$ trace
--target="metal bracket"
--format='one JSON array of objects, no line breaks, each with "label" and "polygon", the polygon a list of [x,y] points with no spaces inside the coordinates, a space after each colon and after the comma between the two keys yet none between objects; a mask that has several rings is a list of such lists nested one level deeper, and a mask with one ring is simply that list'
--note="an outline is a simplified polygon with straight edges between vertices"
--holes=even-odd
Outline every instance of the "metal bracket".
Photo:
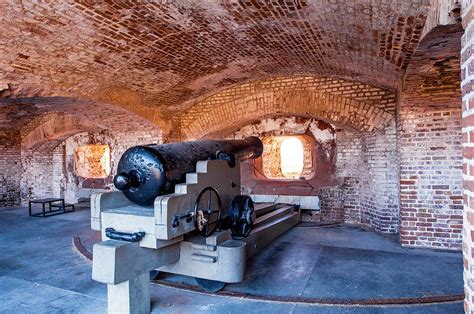
[{"label": "metal bracket", "polygon": [[119,240],[129,242],[138,242],[145,236],[145,232],[142,231],[133,233],[128,233],[116,231],[114,228],[106,228],[105,231],[106,236],[111,239],[115,240]]},{"label": "metal bracket", "polygon": [[175,228],[179,226],[180,222],[180,220],[185,219],[186,222],[189,223],[192,221],[192,217],[194,216],[194,212],[190,212],[190,213],[184,215],[180,215],[176,214],[175,216],[172,224],[173,228]]}]

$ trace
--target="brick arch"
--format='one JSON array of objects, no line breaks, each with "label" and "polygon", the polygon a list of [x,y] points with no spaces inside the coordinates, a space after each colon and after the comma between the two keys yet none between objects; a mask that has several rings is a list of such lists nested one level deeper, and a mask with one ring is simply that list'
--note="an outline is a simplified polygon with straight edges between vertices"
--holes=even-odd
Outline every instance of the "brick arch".
[{"label": "brick arch", "polygon": [[68,115],[82,121],[86,124],[96,126],[100,128],[126,132],[128,131],[143,130],[158,130],[159,126],[144,118],[140,115],[134,112],[115,105],[108,102],[68,97],[55,96],[55,97],[1,98],[0,101],[0,118],[7,120],[7,128],[24,129],[24,124],[39,125],[48,115],[61,114]]},{"label": "brick arch", "polygon": [[316,117],[338,126],[360,132],[372,132],[384,126],[392,119],[393,115],[371,103],[319,90],[290,89],[281,90],[269,90],[254,93],[215,105],[211,108],[198,104],[194,106],[192,112],[185,112],[181,118],[181,131],[183,139],[193,139],[200,138],[227,128],[234,128],[245,124],[253,120],[267,116],[286,115]]},{"label": "brick arch", "polygon": [[25,125],[20,131],[21,137],[21,145],[23,149],[29,149],[36,148],[40,146],[50,147],[52,149],[67,138],[78,133],[85,132],[101,132],[101,128],[81,120],[74,116],[62,113],[47,113],[34,119]]},{"label": "brick arch", "polygon": [[278,114],[266,114],[259,116],[252,117],[251,119],[245,120],[240,123],[233,126],[228,126],[222,129],[212,132],[206,134],[199,139],[207,139],[226,138],[233,135],[235,132],[244,127],[263,120],[268,119],[286,118],[309,119],[316,119],[321,121],[330,123],[331,122],[311,115],[300,115],[292,113],[280,113]]},{"label": "brick arch", "polygon": [[6,121],[5,127],[20,133],[23,148],[29,148],[38,144],[58,139],[65,139],[74,134],[82,132],[99,132],[103,130],[109,130],[113,132],[123,133],[139,131],[162,134],[162,130],[158,127],[138,114],[108,103],[91,100],[62,97],[30,97],[32,98],[0,99],[0,120]]}]

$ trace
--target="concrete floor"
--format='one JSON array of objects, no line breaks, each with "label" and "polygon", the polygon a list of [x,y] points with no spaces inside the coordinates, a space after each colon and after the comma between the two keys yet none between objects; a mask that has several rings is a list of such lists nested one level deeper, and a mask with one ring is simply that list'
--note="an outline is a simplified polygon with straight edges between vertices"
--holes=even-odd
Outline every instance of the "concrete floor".
[{"label": "concrete floor", "polygon": [[[348,226],[335,226],[326,228],[296,227],[281,237],[259,255],[249,261],[245,282],[226,286],[225,290],[263,295],[353,299],[426,296],[463,293],[461,253],[439,252],[401,248],[393,238],[383,237],[375,233]],[[29,218],[25,208],[13,209],[0,209],[0,302],[0,313],[98,313],[106,311],[106,286],[91,280],[91,263],[76,251],[72,243],[73,236],[80,235],[91,244],[94,236],[89,229],[89,210],[83,210],[73,213],[45,218]],[[232,297],[207,295],[168,287],[153,285],[151,289],[153,313],[253,313],[257,312],[292,313],[463,313],[462,301],[439,304],[400,306],[335,306],[295,303],[281,303],[273,301],[258,301]],[[195,284],[189,277],[167,275],[164,280]]]}]

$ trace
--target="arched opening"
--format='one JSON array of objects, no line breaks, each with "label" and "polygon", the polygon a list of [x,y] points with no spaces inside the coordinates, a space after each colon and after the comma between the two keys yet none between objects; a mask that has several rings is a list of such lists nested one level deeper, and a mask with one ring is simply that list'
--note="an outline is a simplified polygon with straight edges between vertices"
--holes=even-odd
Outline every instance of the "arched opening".
[{"label": "arched opening", "polygon": [[110,149],[109,145],[105,144],[91,144],[89,145],[84,145],[76,147],[74,154],[74,171],[76,175],[84,178],[95,179],[102,179],[108,177],[111,171],[110,154]]},{"label": "arched opening", "polygon": [[317,164],[315,156],[318,150],[315,141],[314,137],[308,134],[290,134],[274,136],[268,135],[261,136],[263,147],[263,152],[260,161],[255,164],[258,172],[261,172],[265,179],[293,181],[296,180],[309,180],[315,175]]},{"label": "arched opening", "polygon": [[281,143],[280,152],[280,166],[283,177],[291,179],[295,179],[300,178],[303,171],[304,165],[304,152],[303,145],[299,139],[295,137],[288,137],[283,139]]}]

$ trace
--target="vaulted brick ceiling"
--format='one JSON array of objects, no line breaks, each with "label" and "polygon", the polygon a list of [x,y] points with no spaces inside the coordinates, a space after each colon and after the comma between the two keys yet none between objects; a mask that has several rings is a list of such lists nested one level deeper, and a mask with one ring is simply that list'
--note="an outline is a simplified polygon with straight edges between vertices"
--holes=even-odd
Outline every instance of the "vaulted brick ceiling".
[{"label": "vaulted brick ceiling", "polygon": [[29,96],[75,96],[109,100],[124,104],[149,106],[162,112],[166,116],[189,107],[193,100],[214,91],[242,82],[277,76],[298,75],[316,75],[351,79],[394,90],[398,88],[411,56],[419,42],[430,4],[430,0],[296,0],[262,1],[253,0],[227,1],[177,1],[132,3],[118,0],[101,3],[92,1],[55,1],[51,3],[35,3],[28,1],[17,3],[1,1],[0,40],[0,86],[7,84],[11,90],[2,94],[12,97]]}]

